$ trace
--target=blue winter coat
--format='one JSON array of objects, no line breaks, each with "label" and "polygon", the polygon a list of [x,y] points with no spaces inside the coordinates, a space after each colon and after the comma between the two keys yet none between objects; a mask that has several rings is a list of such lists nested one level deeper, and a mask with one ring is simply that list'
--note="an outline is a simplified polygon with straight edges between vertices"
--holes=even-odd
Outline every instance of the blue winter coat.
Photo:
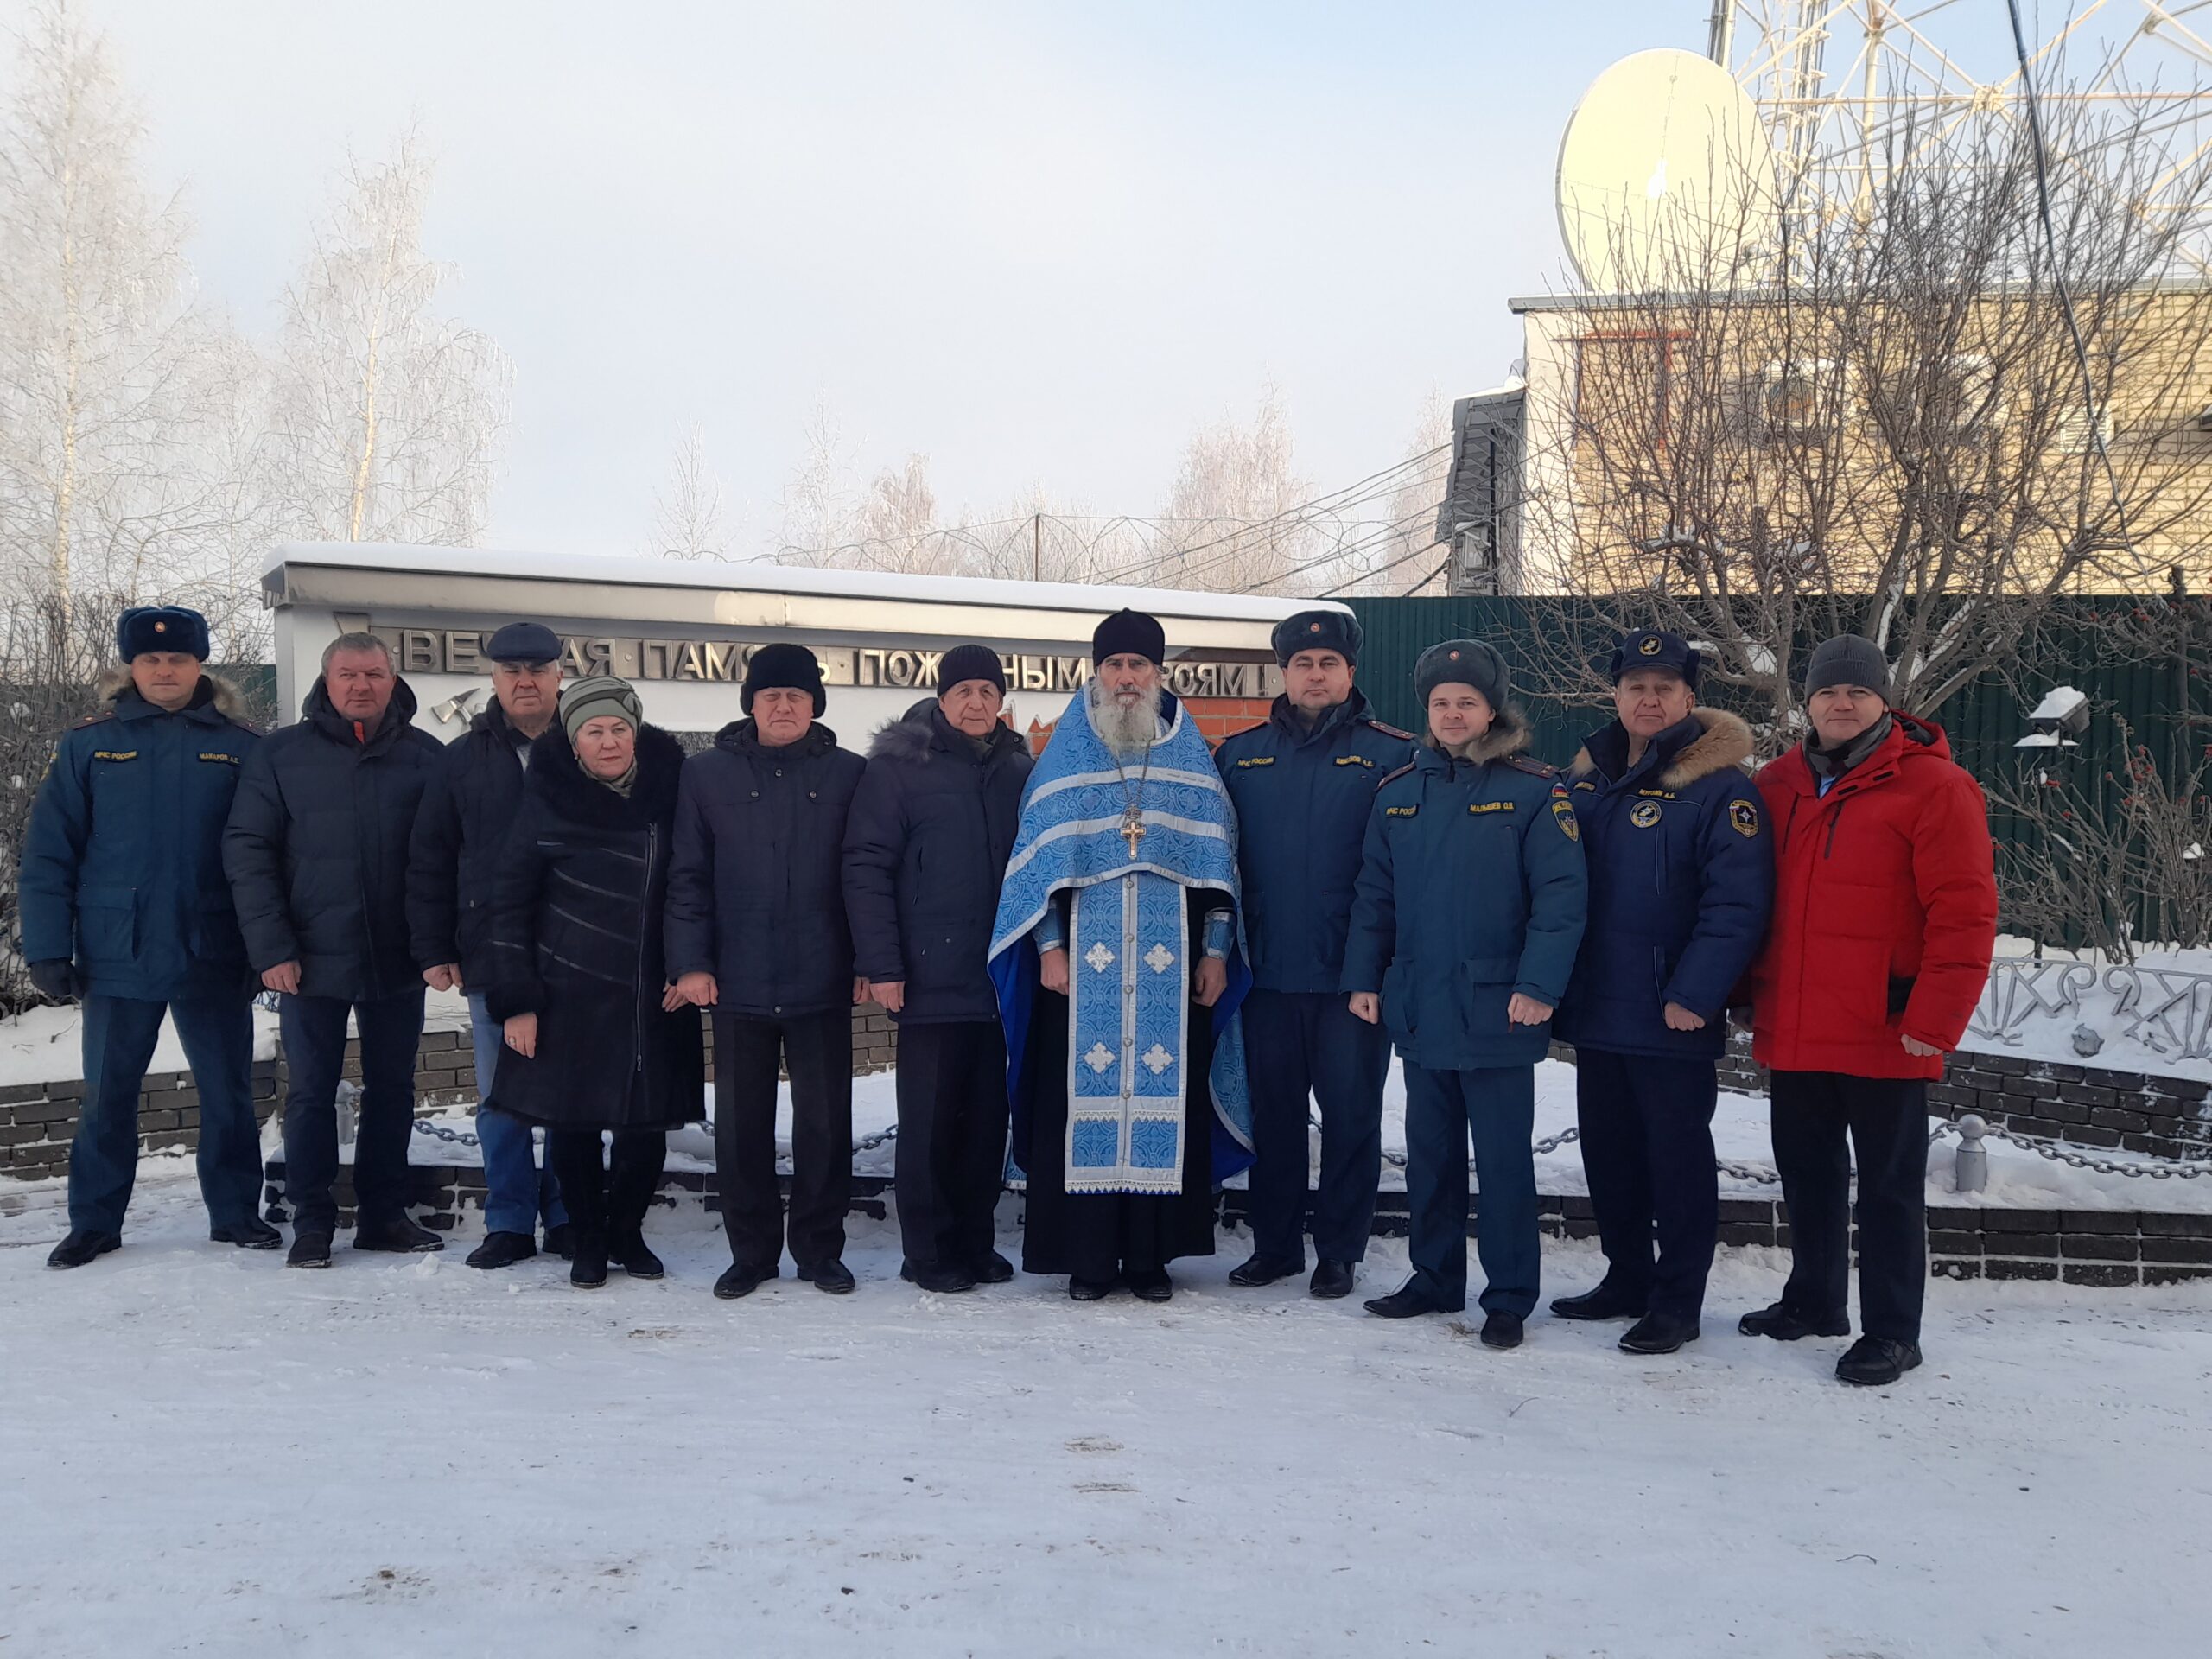
[{"label": "blue winter coat", "polygon": [[107,689],[108,710],[65,734],[35,801],[22,857],[19,885],[22,956],[27,962],[73,959],[91,992],[149,1001],[224,990],[251,995],[246,951],[221,861],[222,835],[245,759],[258,740],[238,717],[235,692],[204,675],[189,706],[169,714],[144,701],[126,679]]},{"label": "blue winter coat", "polygon": [[[1751,733],[1741,720],[1723,711],[1702,709],[1654,738],[1637,766],[1626,765],[1627,734],[1617,721],[1592,735],[1569,770],[1569,796],[1582,830],[1590,880],[1590,913],[1573,977],[1555,1022],[1560,1037],[1580,1046],[1656,1057],[1717,1058],[1725,1049],[1726,1001],[1764,942],[1773,895],[1772,837],[1766,833],[1761,797],[1742,764],[1752,753]],[[1682,1033],[1666,1027],[1662,1008],[1670,1001],[1706,1019],[1703,1029]]]},{"label": "blue winter coat", "polygon": [[851,803],[844,835],[842,884],[858,975],[874,981],[904,982],[905,996],[899,1023],[996,1022],[1000,1009],[987,964],[999,889],[1017,832],[1020,799],[1033,762],[1020,736],[1001,723],[992,729],[987,752],[950,724],[931,698],[879,731]]},{"label": "blue winter coat", "polygon": [[1355,687],[1348,701],[1328,711],[1309,731],[1284,697],[1278,696],[1267,722],[1226,739],[1215,758],[1236,812],[1247,940],[1255,988],[1287,993],[1334,993],[1341,981],[1353,896],[1376,785],[1411,760],[1411,736],[1372,717],[1363,695]]},{"label": "blue winter coat", "polygon": [[711,748],[687,759],[682,771],[666,908],[665,944],[670,977],[704,970],[716,976],[719,1012],[767,1018],[788,1018],[851,1006],[855,958],[841,881],[842,847],[849,805],[867,763],[837,746],[834,732],[817,722],[797,742],[780,747],[761,746],[750,718],[724,727]]},{"label": "blue winter coat", "polygon": [[1534,1064],[1548,1051],[1550,1025],[1516,1026],[1507,1017],[1508,1001],[1516,991],[1554,1007],[1565,994],[1585,924],[1586,880],[1577,821],[1554,770],[1524,757],[1528,728],[1509,710],[1464,761],[1423,744],[1410,766],[1384,780],[1374,800],[1356,893],[1341,988],[1346,993],[1380,992],[1382,1020],[1404,1060],[1431,1071],[1465,1070]]}]

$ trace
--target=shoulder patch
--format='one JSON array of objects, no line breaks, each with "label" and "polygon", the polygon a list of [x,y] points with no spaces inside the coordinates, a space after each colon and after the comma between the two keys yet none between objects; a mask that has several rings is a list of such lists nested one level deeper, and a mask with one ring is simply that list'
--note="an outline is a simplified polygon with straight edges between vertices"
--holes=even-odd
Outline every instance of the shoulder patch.
[{"label": "shoulder patch", "polygon": [[1759,832],[1759,819],[1757,808],[1751,801],[1739,798],[1731,803],[1728,810],[1730,825],[1739,834],[1746,837],[1756,837]]},{"label": "shoulder patch", "polygon": [[137,748],[126,751],[101,749],[93,751],[92,759],[100,761],[118,762],[135,760],[139,756]]},{"label": "shoulder patch", "polygon": [[1572,787],[1577,791],[1597,791],[1598,785],[1594,780],[1586,778],[1576,782]]},{"label": "shoulder patch", "polygon": [[1557,776],[1558,768],[1522,753],[1503,756],[1503,764],[1529,774],[1547,779]]},{"label": "shoulder patch", "polygon": [[1570,841],[1580,842],[1579,824],[1571,804],[1563,795],[1551,801],[1551,810],[1561,830]]},{"label": "shoulder patch", "polygon": [[1386,774],[1377,781],[1376,786],[1378,790],[1393,781],[1414,771],[1416,763],[1409,761],[1400,767]]},{"label": "shoulder patch", "polygon": [[1409,741],[1414,741],[1412,734],[1370,716],[1363,716],[1362,722],[1372,729],[1394,739]]}]

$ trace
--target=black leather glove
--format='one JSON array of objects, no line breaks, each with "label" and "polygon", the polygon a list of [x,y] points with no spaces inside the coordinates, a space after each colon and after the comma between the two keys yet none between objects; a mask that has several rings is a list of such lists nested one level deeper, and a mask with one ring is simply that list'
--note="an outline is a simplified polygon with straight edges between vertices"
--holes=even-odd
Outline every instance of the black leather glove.
[{"label": "black leather glove", "polygon": [[28,963],[29,976],[39,992],[51,1001],[64,1002],[73,1001],[79,995],[80,988],[72,963],[68,959],[48,959]]}]

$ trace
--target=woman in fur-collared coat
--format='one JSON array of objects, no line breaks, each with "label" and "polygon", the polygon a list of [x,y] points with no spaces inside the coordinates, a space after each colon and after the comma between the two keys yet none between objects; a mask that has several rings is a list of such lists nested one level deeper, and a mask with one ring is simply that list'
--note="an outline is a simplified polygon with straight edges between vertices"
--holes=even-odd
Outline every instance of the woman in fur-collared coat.
[{"label": "woman in fur-collared coat", "polygon": [[1598,1287],[1553,1301],[1553,1312],[1572,1320],[1635,1319],[1619,1346],[1630,1352],[1671,1352],[1696,1336],[1719,1217],[1712,1126],[1729,996],[1763,944],[1773,895],[1773,861],[1759,794],[1745,766],[1752,751],[1750,729],[1734,715],[1696,706],[1699,653],[1678,634],[1643,629],[1623,637],[1612,657],[1617,717],[1589,737],[1567,776],[1590,875],[1590,918],[1556,1029],[1576,1046],[1580,1146],[1608,1268]]}]

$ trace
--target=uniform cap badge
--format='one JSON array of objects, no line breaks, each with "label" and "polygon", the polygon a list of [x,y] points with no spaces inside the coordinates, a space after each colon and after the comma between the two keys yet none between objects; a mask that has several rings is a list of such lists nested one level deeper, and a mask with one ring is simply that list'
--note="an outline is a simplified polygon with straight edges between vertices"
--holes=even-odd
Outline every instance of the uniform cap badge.
[{"label": "uniform cap badge", "polygon": [[1652,656],[1659,654],[1662,648],[1662,643],[1656,634],[1644,638],[1638,648],[1640,653],[1645,656]]}]

